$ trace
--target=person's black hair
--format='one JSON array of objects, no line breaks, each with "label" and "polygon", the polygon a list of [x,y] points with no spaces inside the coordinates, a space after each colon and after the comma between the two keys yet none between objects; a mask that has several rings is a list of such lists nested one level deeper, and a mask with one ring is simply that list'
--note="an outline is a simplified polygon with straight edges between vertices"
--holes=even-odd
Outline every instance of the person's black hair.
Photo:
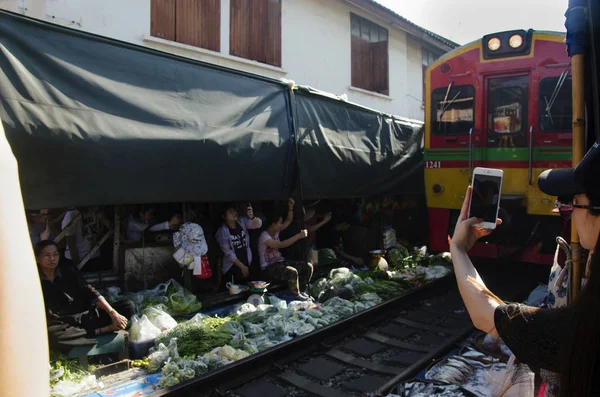
[{"label": "person's black hair", "polygon": [[58,245],[52,240],[42,240],[44,241],[39,241],[34,247],[34,252],[36,259],[38,258],[41,253],[41,251],[45,248],[49,246],[54,246],[58,251]]},{"label": "person's black hair", "polygon": [[274,210],[267,215],[264,225],[265,225],[265,228],[268,228],[279,221],[279,219],[285,219],[284,211],[280,210]]},{"label": "person's black hair", "polygon": [[[590,276],[578,299],[571,305],[561,310],[572,310],[574,315],[574,322],[568,340],[561,342],[562,349],[559,353],[559,361],[562,366],[561,371],[560,396],[580,396],[584,397],[593,395],[596,391],[598,381],[595,377],[600,369],[597,362],[600,357],[600,340],[599,336],[600,328],[600,235],[590,262]],[[590,206],[600,206],[600,198],[587,194],[590,201]],[[589,216],[600,216],[600,210],[588,210]]]},{"label": "person's black hair", "polygon": [[[600,194],[586,194],[587,197],[590,203],[590,206],[595,207],[600,207]],[[600,216],[600,210],[590,209],[589,211],[590,215],[595,216]]]},{"label": "person's black hair", "polygon": [[238,206],[233,202],[228,202],[223,205],[221,212],[221,217],[224,217],[229,210],[232,209],[238,211]]},{"label": "person's black hair", "polygon": [[140,213],[144,214],[149,211],[152,210],[156,211],[157,206],[154,204],[141,204],[136,207],[136,215],[139,215]]}]

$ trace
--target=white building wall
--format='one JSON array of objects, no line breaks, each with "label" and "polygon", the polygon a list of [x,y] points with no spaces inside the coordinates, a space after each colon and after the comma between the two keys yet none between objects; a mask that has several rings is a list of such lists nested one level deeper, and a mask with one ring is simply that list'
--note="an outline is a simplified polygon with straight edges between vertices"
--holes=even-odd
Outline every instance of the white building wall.
[{"label": "white building wall", "polygon": [[[419,43],[398,28],[342,0],[282,0],[282,69],[235,57],[229,55],[229,0],[221,0],[221,51],[218,53],[156,38],[150,37],[150,0],[0,0],[0,8],[97,34],[220,65],[275,78],[285,77],[301,85],[306,85],[338,95],[346,94],[349,100],[380,111],[417,119],[423,120],[421,50]],[[351,88],[351,36],[350,11],[389,29],[389,96]]]}]

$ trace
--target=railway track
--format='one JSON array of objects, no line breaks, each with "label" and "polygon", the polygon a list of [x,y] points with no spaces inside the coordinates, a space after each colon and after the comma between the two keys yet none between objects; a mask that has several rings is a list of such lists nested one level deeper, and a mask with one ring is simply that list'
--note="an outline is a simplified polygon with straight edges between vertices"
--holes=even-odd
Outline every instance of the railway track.
[{"label": "railway track", "polygon": [[[413,377],[436,358],[442,356],[473,331],[473,327],[459,295],[453,274],[413,291],[310,334],[302,336],[206,375],[182,384],[170,390],[162,390],[154,395],[184,396],[295,397],[344,397],[368,395],[385,395],[398,383]],[[517,279],[496,274],[491,288],[500,295],[514,299],[531,289],[540,275]]]}]

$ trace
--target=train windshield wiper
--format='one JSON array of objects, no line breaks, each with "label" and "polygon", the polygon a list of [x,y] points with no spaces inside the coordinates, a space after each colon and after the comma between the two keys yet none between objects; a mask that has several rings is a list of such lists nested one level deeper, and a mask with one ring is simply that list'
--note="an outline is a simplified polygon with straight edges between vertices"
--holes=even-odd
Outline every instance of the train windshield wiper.
[{"label": "train windshield wiper", "polygon": [[563,71],[560,76],[555,87],[549,101],[545,95],[544,98],[546,105],[546,109],[545,107],[546,114],[549,119],[551,124],[553,124],[553,120],[551,110],[555,102],[562,87],[568,76],[569,71]]},{"label": "train windshield wiper", "polygon": [[461,93],[461,91],[458,91],[456,95],[451,100],[447,102],[445,98],[444,102],[443,102],[445,106],[442,109],[442,111],[439,117],[439,129],[441,126],[442,120],[445,113],[454,103],[457,99]]}]

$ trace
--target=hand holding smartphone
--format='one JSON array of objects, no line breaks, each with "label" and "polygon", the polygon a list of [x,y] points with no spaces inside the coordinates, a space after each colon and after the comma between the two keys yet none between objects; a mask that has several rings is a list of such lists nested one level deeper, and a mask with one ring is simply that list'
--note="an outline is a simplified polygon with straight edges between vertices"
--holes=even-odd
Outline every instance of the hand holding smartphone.
[{"label": "hand holding smartphone", "polygon": [[476,217],[484,221],[476,226],[488,229],[495,229],[499,207],[502,188],[503,176],[503,171],[498,169],[492,169],[478,167],[474,169],[472,183],[472,192],[469,209],[469,218]]}]

